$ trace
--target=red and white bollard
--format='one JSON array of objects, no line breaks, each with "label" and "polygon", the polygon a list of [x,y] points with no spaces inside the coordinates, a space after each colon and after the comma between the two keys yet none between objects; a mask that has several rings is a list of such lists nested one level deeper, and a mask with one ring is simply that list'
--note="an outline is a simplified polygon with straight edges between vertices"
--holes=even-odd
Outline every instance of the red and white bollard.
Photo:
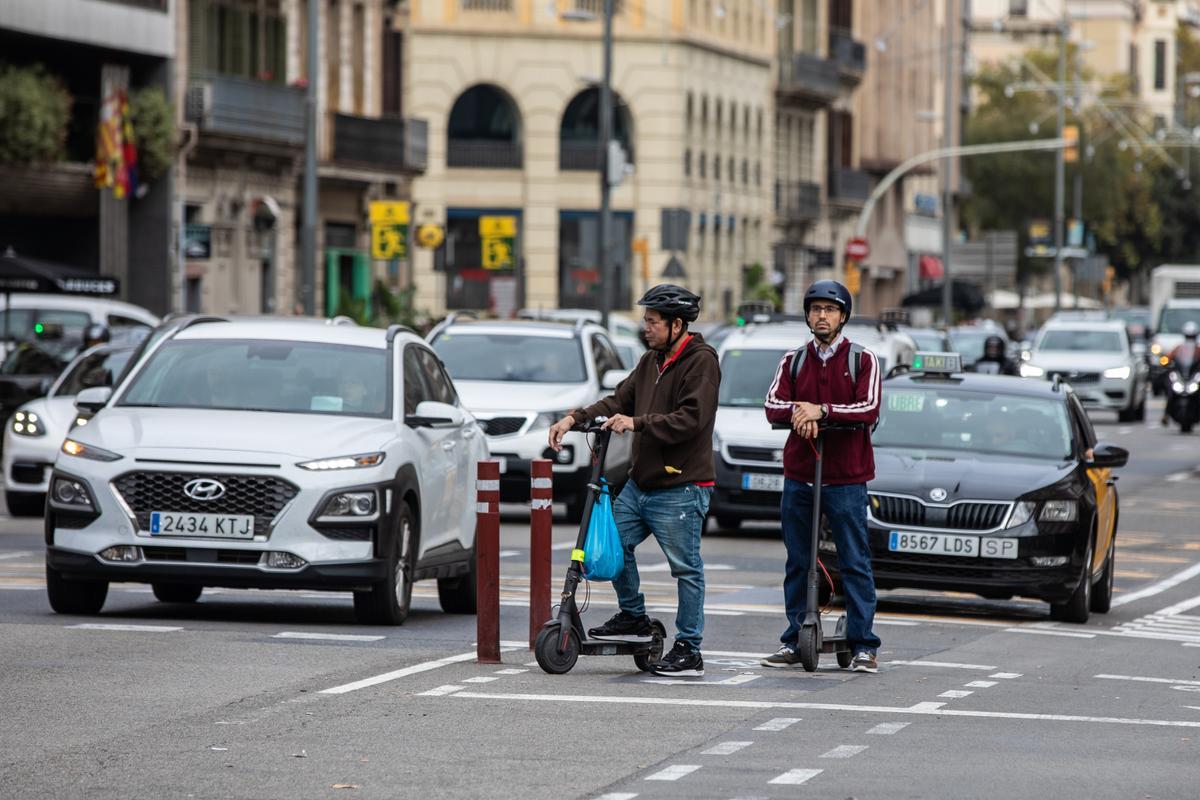
[{"label": "red and white bollard", "polygon": [[544,459],[536,459],[531,462],[531,481],[530,500],[531,518],[530,565],[529,643],[532,650],[542,627],[549,618],[551,609],[551,542],[552,520],[552,461]]},{"label": "red and white bollard", "polygon": [[477,663],[500,663],[499,600],[499,535],[500,525],[498,508],[500,497],[499,480],[500,476],[499,462],[494,460],[478,461],[477,470],[477,507],[475,541],[477,581]]}]

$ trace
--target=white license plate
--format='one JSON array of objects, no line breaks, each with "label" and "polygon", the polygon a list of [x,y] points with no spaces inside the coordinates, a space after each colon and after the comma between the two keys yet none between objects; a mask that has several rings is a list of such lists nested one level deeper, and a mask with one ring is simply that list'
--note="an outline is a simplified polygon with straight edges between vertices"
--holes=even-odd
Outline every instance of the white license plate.
[{"label": "white license plate", "polygon": [[1018,558],[1018,543],[1017,539],[1006,538],[980,537],[981,550],[980,555],[985,558],[993,558],[1014,559]]},{"label": "white license plate", "polygon": [[888,547],[890,551],[969,557],[977,557],[979,553],[979,537],[947,534],[890,531]]},{"label": "white license plate", "polygon": [[232,515],[162,512],[155,511],[150,514],[150,532],[152,536],[176,536],[245,539],[254,538],[254,517],[250,515]]},{"label": "white license plate", "polygon": [[748,490],[761,491],[782,492],[784,487],[784,476],[773,474],[744,473],[742,479],[742,490]]}]

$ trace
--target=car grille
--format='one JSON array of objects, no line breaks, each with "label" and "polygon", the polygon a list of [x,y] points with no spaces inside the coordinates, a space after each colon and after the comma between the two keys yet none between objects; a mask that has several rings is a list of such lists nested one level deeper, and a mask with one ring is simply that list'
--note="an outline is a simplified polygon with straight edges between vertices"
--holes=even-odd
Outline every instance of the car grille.
[{"label": "car grille", "polygon": [[1052,372],[1047,375],[1048,379],[1053,380],[1056,376],[1071,384],[1079,384],[1098,383],[1100,379],[1100,374],[1092,372]]},{"label": "car grille", "polygon": [[871,495],[872,514],[882,524],[901,526],[932,527],[961,530],[984,531],[1000,527],[1011,504],[1002,502],[962,502],[949,507],[928,506],[919,499],[884,495]]},{"label": "car grille", "polygon": [[[151,511],[162,511],[223,514],[253,514],[255,535],[266,535],[271,523],[284,507],[298,492],[298,488],[287,481],[269,476],[255,476],[147,471],[128,473],[117,478],[113,484],[128,506],[133,511],[142,530],[149,530]],[[185,483],[198,478],[218,480],[227,489],[223,497],[210,501],[200,501],[189,497],[182,491]]]},{"label": "car grille", "polygon": [[729,445],[727,449],[730,459],[738,461],[755,462],[770,464],[777,466],[782,463],[782,448],[777,448]]},{"label": "car grille", "polygon": [[482,419],[478,420],[479,424],[482,428],[485,434],[489,436],[501,436],[515,434],[524,426],[527,421],[527,417],[497,417],[490,419]]},{"label": "car grille", "polygon": [[158,562],[178,561],[183,562],[231,564],[244,565],[257,565],[262,557],[262,550],[231,550],[223,549],[217,550],[194,548],[164,547],[141,547],[145,561]]}]

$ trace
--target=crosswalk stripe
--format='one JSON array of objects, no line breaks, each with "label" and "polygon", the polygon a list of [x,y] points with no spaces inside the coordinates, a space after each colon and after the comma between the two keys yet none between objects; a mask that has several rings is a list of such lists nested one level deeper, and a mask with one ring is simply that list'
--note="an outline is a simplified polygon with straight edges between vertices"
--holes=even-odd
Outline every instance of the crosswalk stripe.
[{"label": "crosswalk stripe", "polygon": [[700,769],[702,765],[692,765],[680,764],[670,766],[658,772],[647,777],[645,780],[662,781],[675,781]]},{"label": "crosswalk stripe", "polygon": [[818,769],[795,769],[787,771],[768,782],[771,784],[799,785],[804,783],[819,774],[824,770]]},{"label": "crosswalk stripe", "polygon": [[802,720],[799,718],[775,718],[754,728],[755,731],[781,731]]}]

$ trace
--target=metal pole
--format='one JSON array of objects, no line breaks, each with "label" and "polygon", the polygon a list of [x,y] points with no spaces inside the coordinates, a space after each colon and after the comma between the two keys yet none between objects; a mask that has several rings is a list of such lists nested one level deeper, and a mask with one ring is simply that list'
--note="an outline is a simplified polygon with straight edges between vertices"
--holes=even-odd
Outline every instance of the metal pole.
[{"label": "metal pole", "polygon": [[[952,234],[953,190],[951,174],[955,159],[949,155],[942,162],[942,249],[943,283],[942,303],[944,324],[949,327],[952,321],[952,292],[950,254]],[[954,63],[954,38],[955,0],[946,0],[945,21],[945,51],[943,147],[950,148],[954,134],[954,90],[953,83],[955,74]]]},{"label": "metal pole", "polygon": [[600,180],[599,259],[599,301],[602,326],[607,330],[612,302],[611,238],[612,232],[608,151],[613,129],[613,108],[611,87],[613,47],[613,0],[604,0],[603,41],[603,73],[600,98],[599,118]]},{"label": "metal pole", "polygon": [[477,663],[500,663],[499,574],[499,462],[495,460],[485,460],[477,463],[477,494],[475,547],[476,553]]},{"label": "metal pole", "polygon": [[[1078,134],[1079,143],[1076,147],[1075,169],[1073,179],[1073,216],[1076,225],[1080,226],[1081,235],[1086,232],[1083,223],[1082,199],[1083,195],[1083,162],[1082,96],[1082,88],[1080,70],[1080,51],[1077,49],[1073,65],[1074,72],[1075,94],[1074,109]],[[1084,259],[1076,259],[1076,269],[1072,271],[1072,292],[1074,297],[1073,308],[1078,308],[1078,302],[1079,294],[1077,284],[1079,268],[1084,265]],[[1086,246],[1086,236],[1082,235],[1080,246]]]},{"label": "metal pole", "polygon": [[301,235],[302,251],[301,255],[300,300],[304,315],[315,315],[315,230],[317,222],[317,160],[316,153],[318,86],[320,73],[318,55],[319,0],[308,0],[307,10],[308,22],[306,114],[306,126],[302,206],[303,214]]},{"label": "metal pole", "polygon": [[553,487],[552,461],[544,459],[536,459],[531,462],[531,515],[529,640],[531,650],[542,627],[551,616],[551,551]]},{"label": "metal pole", "polygon": [[[1053,282],[1055,299],[1054,307],[1056,312],[1061,309],[1063,249],[1064,243],[1065,160],[1063,150],[1058,150],[1056,156],[1055,203],[1055,249]],[[1065,96],[1067,33],[1066,11],[1060,23],[1059,42],[1057,101],[1057,136],[1062,139],[1065,122]]]}]

